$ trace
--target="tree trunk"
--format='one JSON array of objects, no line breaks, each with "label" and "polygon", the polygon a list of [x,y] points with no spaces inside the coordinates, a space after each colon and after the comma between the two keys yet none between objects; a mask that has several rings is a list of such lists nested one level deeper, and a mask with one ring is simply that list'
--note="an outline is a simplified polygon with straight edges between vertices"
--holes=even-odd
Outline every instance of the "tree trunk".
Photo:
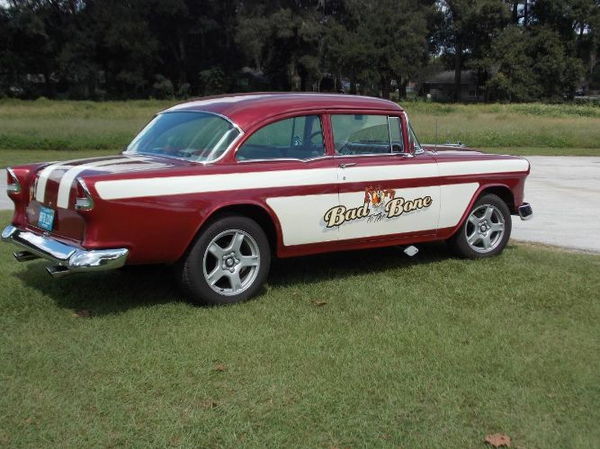
[{"label": "tree trunk", "polygon": [[512,19],[514,24],[517,25],[518,25],[519,16],[518,15],[518,8],[519,2],[520,1],[516,0],[515,1],[513,4]]},{"label": "tree trunk", "polygon": [[455,50],[455,66],[454,89],[454,102],[461,102],[461,85],[463,57],[463,45],[461,40],[458,40]]},{"label": "tree trunk", "polygon": [[527,27],[529,21],[528,0],[525,0],[524,5],[524,26]]},{"label": "tree trunk", "polygon": [[403,78],[398,78],[400,79],[399,86],[399,97],[403,99],[406,99],[407,97],[407,90],[408,78],[402,79]]},{"label": "tree trunk", "polygon": [[382,98],[387,99],[391,98],[390,97],[390,80],[383,76],[381,78],[381,86]]}]

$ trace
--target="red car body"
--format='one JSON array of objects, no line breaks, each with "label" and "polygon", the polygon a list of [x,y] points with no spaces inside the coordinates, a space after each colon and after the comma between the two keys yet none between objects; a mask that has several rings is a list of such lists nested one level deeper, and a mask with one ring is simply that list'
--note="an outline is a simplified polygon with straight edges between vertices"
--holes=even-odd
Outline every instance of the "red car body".
[{"label": "red car body", "polygon": [[[275,254],[280,257],[448,239],[461,227],[476,199],[484,193],[493,193],[504,200],[512,214],[528,215],[524,201],[524,183],[529,171],[529,162],[519,157],[488,154],[456,146],[424,146],[418,153],[411,138],[407,113],[395,103],[377,98],[323,94],[255,94],[207,98],[178,105],[166,111],[200,111],[226,118],[239,130],[239,136],[221,157],[209,164],[158,155],[122,154],[118,156],[16,166],[9,171],[9,194],[16,205],[11,225],[2,236],[26,249],[17,255],[20,261],[42,256],[56,263],[54,274],[109,268],[124,264],[174,263],[181,259],[210,218],[225,211],[251,217],[265,230]],[[270,123],[303,115],[320,116],[323,134],[324,155],[303,160],[285,158],[262,160],[238,160],[235,154],[249,137]],[[399,118],[403,152],[375,155],[340,155],[335,147],[331,119],[334,114],[375,115]],[[103,250],[122,249],[118,264],[102,261],[79,266],[53,256],[48,246],[36,246],[40,239],[72,248],[83,258]],[[41,206],[55,211],[54,220],[50,232],[39,225]],[[75,202],[86,197],[90,203],[78,208]],[[380,215],[372,219],[369,215],[380,204]]]}]

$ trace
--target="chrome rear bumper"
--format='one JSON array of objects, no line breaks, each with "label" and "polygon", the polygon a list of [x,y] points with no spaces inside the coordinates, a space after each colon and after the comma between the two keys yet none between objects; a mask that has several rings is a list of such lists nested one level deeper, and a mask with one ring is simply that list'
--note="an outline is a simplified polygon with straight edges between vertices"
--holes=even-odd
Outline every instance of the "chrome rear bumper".
[{"label": "chrome rear bumper", "polygon": [[9,225],[2,231],[2,240],[16,244],[25,250],[14,253],[15,258],[20,262],[40,258],[52,261],[55,265],[47,267],[47,271],[54,277],[59,277],[78,272],[101,271],[119,268],[125,264],[129,251],[125,248],[94,250],[85,250],[62,243],[50,237],[40,235]]}]

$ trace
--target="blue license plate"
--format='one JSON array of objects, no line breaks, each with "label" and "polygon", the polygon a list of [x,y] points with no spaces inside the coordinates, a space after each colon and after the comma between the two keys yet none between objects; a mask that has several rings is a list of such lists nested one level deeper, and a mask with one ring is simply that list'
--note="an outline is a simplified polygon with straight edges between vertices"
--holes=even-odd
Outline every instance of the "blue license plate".
[{"label": "blue license plate", "polygon": [[52,231],[54,222],[55,212],[53,209],[41,206],[39,215],[38,222],[38,227],[47,231]]}]

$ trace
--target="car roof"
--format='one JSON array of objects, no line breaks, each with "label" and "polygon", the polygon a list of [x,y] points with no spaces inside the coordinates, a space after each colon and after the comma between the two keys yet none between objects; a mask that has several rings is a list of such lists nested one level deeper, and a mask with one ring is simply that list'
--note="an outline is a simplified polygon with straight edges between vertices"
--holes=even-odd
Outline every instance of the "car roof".
[{"label": "car roof", "polygon": [[397,104],[391,101],[379,98],[353,95],[339,94],[309,93],[264,93],[234,94],[200,98],[176,105],[162,112],[185,111],[205,111],[225,116],[242,129],[246,130],[255,123],[271,117],[286,113],[325,109],[330,110],[364,110],[401,112],[403,109]]}]

